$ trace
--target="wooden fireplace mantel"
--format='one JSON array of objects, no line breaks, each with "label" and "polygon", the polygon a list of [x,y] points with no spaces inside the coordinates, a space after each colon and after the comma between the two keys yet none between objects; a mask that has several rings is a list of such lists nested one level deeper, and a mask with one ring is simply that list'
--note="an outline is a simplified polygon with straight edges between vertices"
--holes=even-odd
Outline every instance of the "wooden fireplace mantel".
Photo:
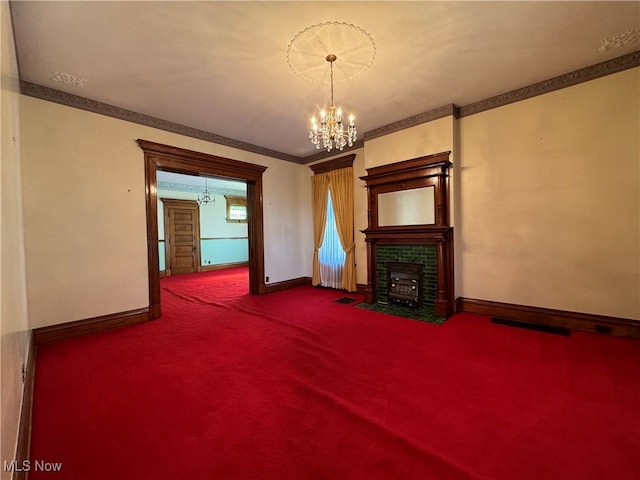
[{"label": "wooden fireplace mantel", "polygon": [[[436,249],[437,283],[434,314],[446,318],[454,313],[453,240],[453,228],[449,223],[449,176],[448,171],[451,165],[449,158],[449,151],[373,168],[367,169],[367,175],[359,178],[365,181],[368,191],[368,228],[363,231],[367,245],[368,279],[364,300],[369,303],[376,303],[378,294],[377,279],[377,248],[381,245],[434,245]],[[383,193],[396,192],[433,186],[433,223],[417,225],[379,225],[378,196]],[[414,205],[416,209],[425,208],[425,205]]]}]

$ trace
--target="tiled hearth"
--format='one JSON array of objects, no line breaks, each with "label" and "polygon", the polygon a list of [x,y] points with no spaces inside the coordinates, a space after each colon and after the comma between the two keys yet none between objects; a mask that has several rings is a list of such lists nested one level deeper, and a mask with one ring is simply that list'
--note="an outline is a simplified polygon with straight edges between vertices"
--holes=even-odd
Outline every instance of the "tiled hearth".
[{"label": "tiled hearth", "polygon": [[433,314],[436,295],[437,283],[436,250],[435,246],[429,245],[405,245],[401,246],[393,245],[380,245],[377,249],[377,274],[378,294],[377,299],[378,303],[390,304],[387,266],[388,262],[413,263],[422,265],[423,278],[422,281],[422,304],[417,307],[425,310],[429,313]]}]

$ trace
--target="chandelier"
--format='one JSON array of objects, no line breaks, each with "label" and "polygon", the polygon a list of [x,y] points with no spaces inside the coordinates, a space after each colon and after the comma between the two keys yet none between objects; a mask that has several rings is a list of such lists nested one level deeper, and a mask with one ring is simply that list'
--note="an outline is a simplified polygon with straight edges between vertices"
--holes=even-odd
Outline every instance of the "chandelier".
[{"label": "chandelier", "polygon": [[197,203],[201,206],[211,206],[215,205],[215,196],[211,195],[208,190],[207,182],[207,178],[205,176],[205,187],[204,191],[202,195],[198,194],[197,201]]},{"label": "chandelier", "polygon": [[349,115],[349,123],[345,130],[342,118],[342,110],[334,105],[333,66],[333,62],[337,61],[337,56],[333,54],[328,54],[326,60],[330,65],[331,102],[327,113],[324,109],[319,113],[320,120],[318,124],[315,115],[311,121],[312,125],[308,135],[312,143],[317,149],[321,149],[321,143],[326,150],[331,151],[334,147],[342,151],[347,144],[351,148],[358,137],[353,115]]}]

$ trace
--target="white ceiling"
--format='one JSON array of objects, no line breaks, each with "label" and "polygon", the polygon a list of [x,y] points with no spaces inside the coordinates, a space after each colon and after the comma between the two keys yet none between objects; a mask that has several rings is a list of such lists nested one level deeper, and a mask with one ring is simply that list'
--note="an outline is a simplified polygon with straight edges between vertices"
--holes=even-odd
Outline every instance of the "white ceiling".
[{"label": "white ceiling", "polygon": [[[639,50],[640,2],[458,2],[392,1],[356,2],[250,2],[168,2],[23,1],[11,3],[21,79],[30,82],[301,158],[317,152],[307,137],[310,116],[329,99],[329,85],[303,79],[287,63],[287,49],[294,36],[309,26],[325,22],[345,22],[363,28],[375,42],[375,58],[370,68],[344,82],[336,71],[335,100],[344,110],[354,112],[360,137],[366,132],[447,104],[465,105]],[[632,30],[628,43],[599,52],[602,41]],[[325,53],[336,53],[339,57],[349,52],[318,52],[316,56],[328,71]],[[82,86],[64,82],[78,79]],[[51,79],[57,71],[60,82]]]}]

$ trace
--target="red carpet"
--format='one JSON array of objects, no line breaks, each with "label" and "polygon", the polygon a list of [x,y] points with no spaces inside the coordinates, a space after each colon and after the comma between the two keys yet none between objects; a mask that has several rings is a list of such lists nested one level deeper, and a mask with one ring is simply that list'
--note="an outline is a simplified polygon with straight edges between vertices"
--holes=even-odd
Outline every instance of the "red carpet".
[{"label": "red carpet", "polygon": [[43,346],[38,351],[33,421],[32,461],[63,462],[61,473],[30,472],[30,479],[98,480],[255,479],[581,479],[640,479],[640,342],[579,332],[567,337],[492,324],[487,317],[461,313],[440,326],[381,314],[333,302],[345,292],[304,287],[259,297],[248,295],[246,269],[178,276],[162,280],[163,318],[140,325]]}]

